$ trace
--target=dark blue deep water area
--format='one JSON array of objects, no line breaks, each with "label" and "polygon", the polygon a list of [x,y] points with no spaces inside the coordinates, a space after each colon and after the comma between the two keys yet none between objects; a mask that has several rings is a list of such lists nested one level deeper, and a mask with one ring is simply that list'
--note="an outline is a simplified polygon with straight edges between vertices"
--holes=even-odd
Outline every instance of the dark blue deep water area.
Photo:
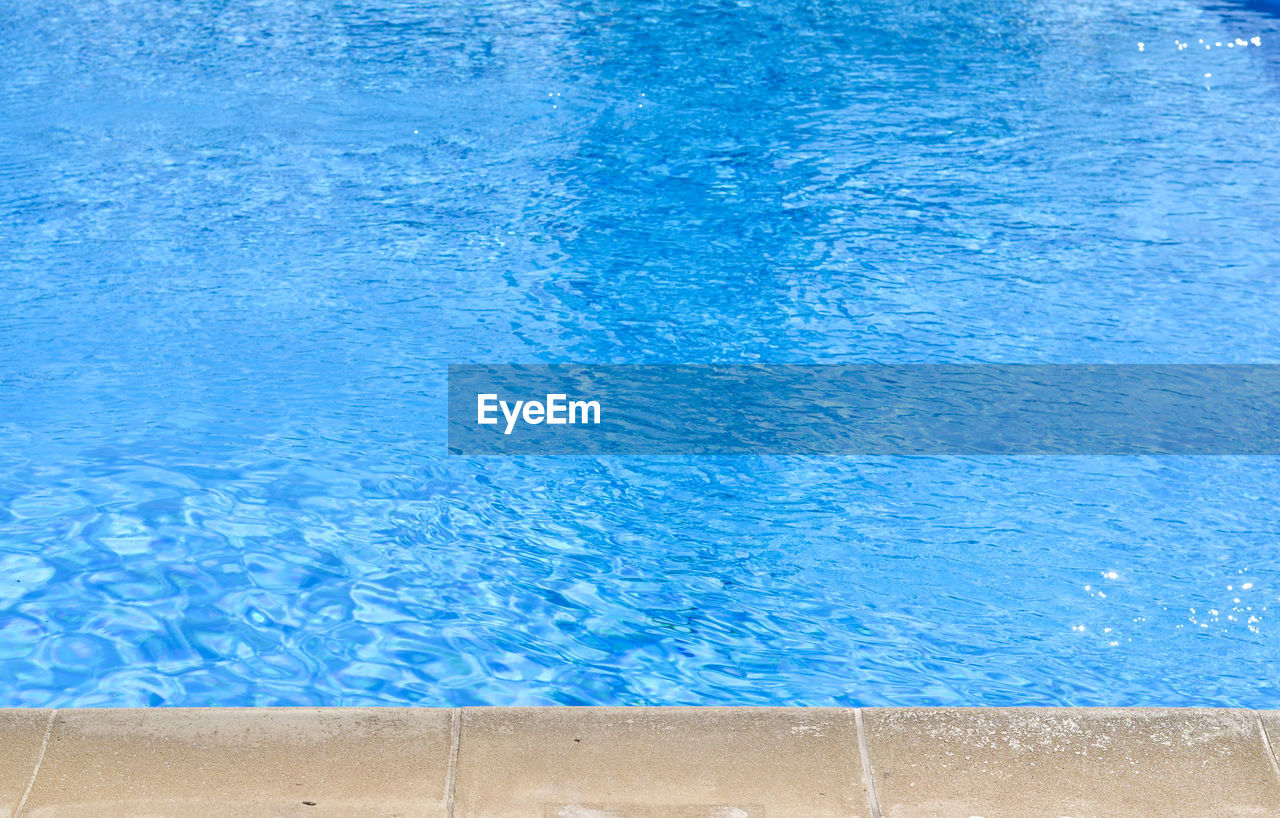
[{"label": "dark blue deep water area", "polygon": [[532,0],[460,3],[119,0],[0,0],[0,706],[404,704],[1198,705],[1275,706],[1280,685],[1280,458],[1255,456],[713,457],[450,457],[445,446],[446,366],[467,363],[1107,364],[1280,363],[1280,15],[1261,2],[978,0]]}]

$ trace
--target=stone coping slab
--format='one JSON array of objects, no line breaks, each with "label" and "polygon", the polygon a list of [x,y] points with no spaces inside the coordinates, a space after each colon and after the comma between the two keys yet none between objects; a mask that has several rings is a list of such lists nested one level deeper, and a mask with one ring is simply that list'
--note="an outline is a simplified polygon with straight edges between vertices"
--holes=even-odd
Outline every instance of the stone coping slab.
[{"label": "stone coping slab", "polygon": [[820,818],[869,817],[868,792],[863,776],[855,712],[837,709],[597,708],[466,709],[462,713],[454,810],[458,818],[516,818],[533,815],[611,818],[678,816],[685,818]]},{"label": "stone coping slab", "polygon": [[0,710],[0,817],[120,816],[425,816],[447,818],[800,818],[1088,818],[1142,816],[1280,816],[1280,711],[1198,709],[952,708],[572,708],[309,708]]},{"label": "stone coping slab", "polygon": [[1280,782],[1254,712],[1233,710],[1136,710],[976,709],[972,710],[872,710],[865,713],[866,738],[875,774],[875,788],[883,815],[898,818],[959,815],[991,817],[1024,815],[1123,818],[1205,818],[1209,816],[1280,816]]}]

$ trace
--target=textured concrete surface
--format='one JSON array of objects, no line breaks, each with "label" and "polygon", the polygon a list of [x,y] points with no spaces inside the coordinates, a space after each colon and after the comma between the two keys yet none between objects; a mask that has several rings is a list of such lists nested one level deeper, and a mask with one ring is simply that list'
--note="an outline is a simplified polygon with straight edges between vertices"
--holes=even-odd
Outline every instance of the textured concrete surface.
[{"label": "textured concrete surface", "polygon": [[457,818],[495,818],[541,816],[560,818],[791,818],[868,816],[854,713],[841,709],[627,708],[478,709],[463,710],[455,796]]},{"label": "textured concrete surface", "polygon": [[446,815],[447,779],[451,742],[450,711],[425,709],[233,709],[60,710],[24,814],[37,818],[70,816],[102,818],[157,816],[395,816],[433,818]]},{"label": "textured concrete surface", "polygon": [[1105,818],[1280,816],[1280,711],[1104,709],[521,708],[429,709],[263,709],[61,710],[0,710],[0,816],[119,818],[234,816],[444,816],[448,818],[789,818]]},{"label": "textured concrete surface", "polygon": [[1258,716],[1263,727],[1263,739],[1267,749],[1272,755],[1276,776],[1280,779],[1280,711],[1261,711]]},{"label": "textured concrete surface", "polygon": [[14,815],[29,784],[40,752],[52,711],[32,709],[28,710],[0,710],[0,815],[4,818]]},{"label": "textured concrete surface", "polygon": [[1058,816],[1110,818],[1280,816],[1280,779],[1265,749],[1255,712],[1234,710],[1054,709],[971,709],[963,710],[866,710],[864,719],[876,793],[884,818],[910,818]]}]

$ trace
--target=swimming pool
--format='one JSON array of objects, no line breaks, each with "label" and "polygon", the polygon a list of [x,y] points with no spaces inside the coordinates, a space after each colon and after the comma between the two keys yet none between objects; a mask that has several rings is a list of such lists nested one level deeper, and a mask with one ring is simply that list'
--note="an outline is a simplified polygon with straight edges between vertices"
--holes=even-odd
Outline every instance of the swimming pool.
[{"label": "swimming pool", "polygon": [[1271,457],[451,457],[445,454],[445,373],[448,363],[1280,363],[1280,20],[1260,6],[1228,3],[895,2],[580,2],[248,4],[31,0],[0,12],[0,706],[371,704],[1271,705],[1280,676],[1280,462]]}]

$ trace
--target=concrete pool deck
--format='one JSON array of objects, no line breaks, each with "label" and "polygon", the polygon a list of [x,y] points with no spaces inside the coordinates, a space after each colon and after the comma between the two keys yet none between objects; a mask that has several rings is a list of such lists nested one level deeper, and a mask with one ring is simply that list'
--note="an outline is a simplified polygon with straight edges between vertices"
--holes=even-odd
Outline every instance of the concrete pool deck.
[{"label": "concrete pool deck", "polygon": [[1040,709],[638,708],[325,708],[0,710],[0,816],[101,816],[381,816],[585,818],[817,818],[1018,817],[1280,816],[1280,762],[1273,751],[1280,736],[1280,711],[1197,709]]}]

